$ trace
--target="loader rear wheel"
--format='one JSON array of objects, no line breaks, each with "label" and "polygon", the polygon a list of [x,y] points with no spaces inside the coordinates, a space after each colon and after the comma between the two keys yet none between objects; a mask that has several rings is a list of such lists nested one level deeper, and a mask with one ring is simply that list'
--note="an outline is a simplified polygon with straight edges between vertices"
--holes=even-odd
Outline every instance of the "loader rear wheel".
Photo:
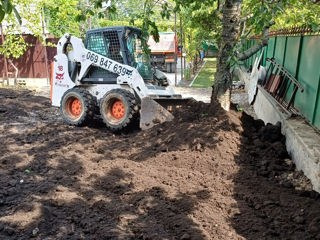
[{"label": "loader rear wheel", "polygon": [[96,104],[96,100],[88,91],[81,89],[70,89],[64,94],[61,100],[60,109],[64,121],[71,125],[77,126],[81,126],[87,124],[93,117],[95,110]]},{"label": "loader rear wheel", "polygon": [[100,103],[100,113],[102,117],[104,122],[109,129],[114,132],[119,131],[125,128],[134,123],[138,116],[139,107],[138,106],[137,101],[134,95],[128,91],[121,89],[113,89],[105,94]]}]

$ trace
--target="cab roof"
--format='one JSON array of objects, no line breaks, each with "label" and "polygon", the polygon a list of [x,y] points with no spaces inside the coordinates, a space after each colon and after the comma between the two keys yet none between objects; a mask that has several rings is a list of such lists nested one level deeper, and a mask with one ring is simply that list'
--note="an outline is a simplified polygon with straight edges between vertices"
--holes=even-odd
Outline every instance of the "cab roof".
[{"label": "cab roof", "polygon": [[127,30],[129,30],[141,33],[141,30],[137,28],[129,26],[110,26],[112,27],[107,27],[95,29],[88,30],[87,33],[87,34],[99,32],[110,31],[123,31],[123,32]]}]

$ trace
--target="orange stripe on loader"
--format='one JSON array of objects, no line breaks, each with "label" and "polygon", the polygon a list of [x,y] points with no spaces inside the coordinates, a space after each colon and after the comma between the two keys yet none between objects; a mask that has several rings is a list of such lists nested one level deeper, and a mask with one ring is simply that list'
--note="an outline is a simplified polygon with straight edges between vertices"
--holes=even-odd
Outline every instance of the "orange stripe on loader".
[{"label": "orange stripe on loader", "polygon": [[53,86],[53,76],[54,66],[54,62],[52,62],[51,65],[51,77],[50,81],[51,79],[50,83],[51,81],[50,94],[50,99],[52,103]]}]

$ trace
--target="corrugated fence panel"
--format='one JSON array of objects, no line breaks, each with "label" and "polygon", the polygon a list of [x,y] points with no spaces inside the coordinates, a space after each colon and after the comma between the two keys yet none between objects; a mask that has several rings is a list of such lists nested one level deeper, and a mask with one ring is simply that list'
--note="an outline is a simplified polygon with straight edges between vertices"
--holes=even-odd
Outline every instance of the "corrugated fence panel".
[{"label": "corrugated fence panel", "polygon": [[[287,42],[285,56],[284,67],[295,77],[296,77],[298,64],[299,58],[299,52],[301,36],[297,37],[288,37]],[[291,86],[288,91],[287,93],[286,100],[289,101],[293,91],[293,84],[291,84]]]},{"label": "corrugated fence panel", "polygon": [[320,49],[320,36],[304,36],[303,39],[301,52],[300,63],[298,71],[298,75],[297,80],[302,84],[305,89],[303,93],[298,92],[295,99],[295,107],[299,109],[302,114],[311,122],[313,118],[316,105],[316,101],[318,96],[318,92],[320,71],[319,65]]},{"label": "corrugated fence panel", "polygon": [[[274,54],[275,45],[276,41],[276,37],[271,37],[273,38],[270,38],[267,48],[267,52],[266,54],[267,58],[273,58]],[[268,66],[270,65],[267,61],[267,65],[264,66],[270,67]]]},{"label": "corrugated fence panel", "polygon": [[274,57],[277,62],[282,65],[283,65],[284,61],[284,56],[286,45],[286,37],[277,37],[277,41],[275,49]]},{"label": "corrugated fence panel", "polygon": [[[19,71],[18,78],[47,78],[47,73],[45,61],[45,51],[47,51],[48,63],[48,72],[50,77],[50,63],[53,59],[56,54],[56,47],[44,47],[38,39],[31,35],[23,35],[25,41],[30,45],[27,49],[25,53],[18,59],[12,59],[13,64],[17,67]],[[2,77],[5,72],[4,67],[4,62],[3,57],[0,57],[0,77]],[[12,73],[8,76],[13,79],[15,71],[13,67],[8,63],[8,71]],[[48,43],[49,42],[57,44],[58,39],[48,39]]]},{"label": "corrugated fence panel", "polygon": [[[303,86],[305,90],[302,94],[300,91],[297,92],[294,103],[295,108],[299,110],[302,115],[307,118],[308,121],[319,129],[320,129],[320,69],[319,65],[320,59],[320,36],[276,36],[270,38],[268,46],[265,48],[265,52],[263,58],[262,65],[269,67],[269,63],[264,59],[269,58],[275,58],[277,62],[284,66]],[[255,58],[260,55],[261,50],[246,61],[247,66],[253,65]],[[246,46],[248,48],[254,45],[256,41],[254,40],[248,40]],[[292,91],[291,87],[287,93],[286,101],[291,97]]]},{"label": "corrugated fence panel", "polygon": [[285,55],[285,60],[284,67],[294,76],[296,76],[296,72],[297,70],[299,53],[300,41],[301,37],[289,37],[287,41],[287,45]]}]

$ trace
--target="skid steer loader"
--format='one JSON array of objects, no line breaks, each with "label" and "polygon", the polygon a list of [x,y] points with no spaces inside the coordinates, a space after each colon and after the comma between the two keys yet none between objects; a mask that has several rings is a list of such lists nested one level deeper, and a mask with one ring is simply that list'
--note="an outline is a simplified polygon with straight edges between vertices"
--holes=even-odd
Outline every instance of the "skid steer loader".
[{"label": "skid steer loader", "polygon": [[59,107],[63,118],[68,124],[79,126],[88,123],[99,112],[106,126],[113,131],[119,131],[139,119],[141,129],[148,129],[158,123],[173,120],[173,115],[156,101],[166,104],[175,100],[175,104],[183,99],[180,94],[175,94],[174,90],[164,74],[158,70],[150,68],[150,61],[148,57],[141,49],[141,30],[131,27],[124,26],[120,27],[109,27],[87,31],[84,45],[81,39],[66,33],[59,41],[57,45],[57,53],[52,64],[51,85],[51,95],[52,105]]}]

